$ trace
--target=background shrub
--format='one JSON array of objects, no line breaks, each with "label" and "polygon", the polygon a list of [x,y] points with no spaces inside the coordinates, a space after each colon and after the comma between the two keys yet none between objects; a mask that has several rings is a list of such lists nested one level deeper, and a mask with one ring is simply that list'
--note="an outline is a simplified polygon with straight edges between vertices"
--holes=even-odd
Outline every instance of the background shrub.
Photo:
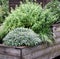
[{"label": "background shrub", "polygon": [[53,38],[52,31],[52,27],[51,27],[54,23],[55,21],[56,23],[58,16],[57,18],[57,14],[54,15],[54,12],[51,12],[51,9],[43,9],[43,11],[42,11],[40,16],[39,17],[39,21],[35,22],[35,23],[32,27],[32,28],[36,33],[40,34],[40,37],[42,41],[48,43],[52,43],[54,41]]},{"label": "background shrub", "polygon": [[5,18],[8,14],[9,10],[8,9],[9,5],[8,4],[8,0],[0,0],[0,24],[4,22]]},{"label": "background shrub", "polygon": [[48,3],[45,7],[47,9],[51,9],[51,12],[54,12],[54,14],[58,14],[58,18],[56,22],[56,23],[60,22],[60,1],[58,0],[52,0],[52,1]]},{"label": "background shrub", "polygon": [[43,8],[39,5],[35,3],[31,3],[29,2],[25,4],[22,4],[14,10],[13,9],[10,15],[9,13],[9,15],[6,19],[2,26],[0,28],[0,39],[1,39],[10,31],[18,27],[22,27],[20,26],[27,28],[31,28],[36,21],[39,20],[39,17],[41,13],[42,9]]},{"label": "background shrub", "polygon": [[40,44],[41,44],[41,39],[39,39],[39,35],[38,35],[35,33],[33,33],[35,32],[30,29],[24,28],[17,28],[7,34],[7,36],[2,40],[4,40],[4,44],[10,46],[34,46]]}]

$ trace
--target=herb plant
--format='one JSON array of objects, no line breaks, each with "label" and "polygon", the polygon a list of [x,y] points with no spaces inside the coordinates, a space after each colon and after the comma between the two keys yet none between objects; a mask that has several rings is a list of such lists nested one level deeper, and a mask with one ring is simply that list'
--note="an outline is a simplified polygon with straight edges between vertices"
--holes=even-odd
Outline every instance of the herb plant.
[{"label": "herb plant", "polygon": [[0,24],[4,22],[5,18],[8,14],[9,10],[8,9],[9,4],[8,6],[8,0],[0,0]]},{"label": "herb plant", "polygon": [[30,29],[26,28],[17,28],[7,34],[5,38],[3,40],[5,45],[12,46],[34,46],[40,44],[41,44],[41,39],[38,37],[40,36],[35,33],[33,33],[35,32]]},{"label": "herb plant", "polygon": [[[57,10],[55,9],[53,13],[53,11],[52,7],[50,8],[49,6],[49,9],[47,5],[46,4],[45,8],[42,9],[41,5],[36,4],[36,3],[29,2],[27,3],[22,4],[18,7],[16,7],[16,9],[11,11],[11,12],[7,18],[6,19],[2,26],[0,28],[0,37],[1,41],[3,37],[4,38],[10,31],[15,29],[16,28],[21,27],[28,28],[32,29],[35,33],[37,33],[42,41],[46,43],[52,43],[54,39],[53,38],[51,26],[59,19],[59,15],[58,17],[59,14],[57,12],[58,12],[58,8]],[[52,3],[52,5],[53,5],[53,4]],[[56,10],[56,13],[55,11]],[[27,34],[27,36],[28,36],[28,35]],[[8,38],[7,37],[7,39],[8,39]],[[8,42],[8,41],[7,40],[7,42]],[[10,44],[10,43],[9,42],[9,44]],[[11,44],[12,44],[12,43],[11,42]],[[33,45],[34,45],[34,44],[33,43]]]},{"label": "herb plant", "polygon": [[54,15],[54,13],[49,10],[51,9],[43,9],[43,11],[42,11],[40,16],[39,17],[39,21],[36,22],[32,27],[32,28],[36,33],[40,34],[40,38],[41,38],[43,42],[50,43],[52,43],[53,40],[52,29],[51,27],[57,19],[58,18],[56,13],[56,15]]},{"label": "herb plant", "polygon": [[16,9],[11,11],[11,15],[10,13],[9,15],[6,19],[2,26],[0,28],[1,28],[0,33],[0,39],[1,39],[10,31],[18,27],[20,27],[31,28],[36,21],[38,20],[42,10],[42,7],[39,5],[35,3],[30,2],[32,3],[30,3],[29,1],[28,3],[22,4],[18,7],[16,7]]},{"label": "herb plant", "polygon": [[48,3],[45,7],[47,9],[51,9],[51,12],[54,12],[54,14],[58,14],[57,18],[58,16],[58,18],[56,22],[57,23],[59,23],[60,21],[60,1],[58,0],[52,0],[52,1]]}]

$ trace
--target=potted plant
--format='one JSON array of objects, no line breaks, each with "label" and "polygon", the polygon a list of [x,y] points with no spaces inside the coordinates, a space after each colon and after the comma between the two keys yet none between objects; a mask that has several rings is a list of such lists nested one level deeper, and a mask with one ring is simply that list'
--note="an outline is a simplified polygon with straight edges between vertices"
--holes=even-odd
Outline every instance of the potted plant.
[{"label": "potted plant", "polygon": [[56,44],[55,46],[53,45],[47,48],[47,45],[52,44],[53,44],[54,40],[53,38],[51,26],[57,21],[58,17],[57,16],[59,15],[54,12],[53,13],[49,7],[49,9],[47,8],[42,8],[41,5],[35,3],[29,2],[28,2],[24,4],[20,3],[22,4],[14,10],[12,10],[8,17],[7,16],[5,22],[1,25],[0,30],[0,42],[2,39],[3,44],[0,45],[0,52],[1,50],[0,55],[0,59],[43,59],[41,58],[45,59],[43,58],[49,59],[49,57],[53,50],[56,51],[55,47],[59,49],[57,49],[59,52],[60,45],[58,45],[58,48]]}]

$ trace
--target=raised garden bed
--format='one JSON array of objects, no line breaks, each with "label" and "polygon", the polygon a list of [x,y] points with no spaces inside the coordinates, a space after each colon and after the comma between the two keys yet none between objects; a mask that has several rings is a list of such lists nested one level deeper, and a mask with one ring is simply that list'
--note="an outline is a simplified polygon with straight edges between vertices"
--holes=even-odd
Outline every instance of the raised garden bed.
[{"label": "raised garden bed", "polygon": [[55,57],[60,55],[60,44],[58,44],[48,47],[46,45],[42,45],[34,47],[9,47],[2,45],[0,45],[0,59],[50,59],[51,57],[51,59]]},{"label": "raised garden bed", "polygon": [[[60,29],[60,24],[55,24],[55,25],[53,25],[53,32],[55,36],[54,36],[54,38],[57,38],[55,39],[55,44],[50,46],[48,48],[46,44],[43,44],[38,46],[35,46],[35,47],[25,47],[25,46],[22,46],[22,47],[8,47],[8,46],[5,46],[3,44],[0,44],[0,59],[53,59],[55,57],[60,55],[60,39],[57,39],[60,38],[60,36],[55,33],[60,33],[60,32],[59,32],[60,30],[59,29]],[[56,37],[55,37],[56,36]]]}]

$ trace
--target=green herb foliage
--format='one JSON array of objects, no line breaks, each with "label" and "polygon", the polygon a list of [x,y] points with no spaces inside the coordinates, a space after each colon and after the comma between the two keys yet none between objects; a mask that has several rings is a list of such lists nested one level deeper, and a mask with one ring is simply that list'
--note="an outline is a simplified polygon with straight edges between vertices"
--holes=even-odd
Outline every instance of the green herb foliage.
[{"label": "green herb foliage", "polygon": [[52,43],[53,39],[51,26],[57,21],[58,17],[57,16],[59,15],[54,13],[56,12],[52,12],[50,7],[48,10],[47,8],[43,8],[43,10],[41,6],[35,3],[30,2],[32,3],[28,2],[28,3],[22,4],[18,7],[17,6],[15,10],[12,10],[11,14],[9,14],[9,15],[6,19],[2,26],[1,25],[0,34],[0,39],[2,39],[5,35],[6,37],[6,34],[10,32],[12,30],[13,30],[18,27],[30,28],[31,29],[36,33],[39,34],[40,37],[42,41],[48,43]]},{"label": "green herb foliage", "polygon": [[8,0],[0,0],[0,24],[4,22],[5,18],[8,14],[9,10],[8,12],[8,8],[9,4],[8,6]]},{"label": "green herb foliage", "polygon": [[41,14],[39,18],[39,21],[36,22],[32,27],[32,28],[36,33],[40,34],[40,38],[41,38],[43,42],[50,43],[52,43],[53,39],[52,35],[52,31],[51,27],[57,19],[58,18],[56,13],[56,15],[53,14],[55,13],[50,12],[50,9],[44,9]]},{"label": "green herb foliage", "polygon": [[41,39],[39,39],[39,35],[38,35],[35,33],[33,33],[35,32],[30,29],[24,28],[17,28],[7,34],[5,38],[2,40],[4,40],[4,44],[10,46],[34,46],[40,44],[41,44]]},{"label": "green herb foliage", "polygon": [[59,23],[60,21],[60,1],[58,0],[52,0],[52,1],[48,3],[45,7],[47,9],[51,9],[51,12],[54,12],[54,14],[58,14],[58,18],[56,22],[57,23]]},{"label": "green herb foliage", "polygon": [[18,8],[17,6],[16,9],[11,11],[11,15],[10,13],[9,15],[6,19],[2,26],[1,25],[0,34],[0,39],[1,39],[10,31],[18,27],[22,27],[20,26],[27,28],[31,28],[33,25],[38,19],[41,13],[42,9],[43,8],[39,5],[35,3],[29,3],[31,2],[25,4],[21,4]]}]

